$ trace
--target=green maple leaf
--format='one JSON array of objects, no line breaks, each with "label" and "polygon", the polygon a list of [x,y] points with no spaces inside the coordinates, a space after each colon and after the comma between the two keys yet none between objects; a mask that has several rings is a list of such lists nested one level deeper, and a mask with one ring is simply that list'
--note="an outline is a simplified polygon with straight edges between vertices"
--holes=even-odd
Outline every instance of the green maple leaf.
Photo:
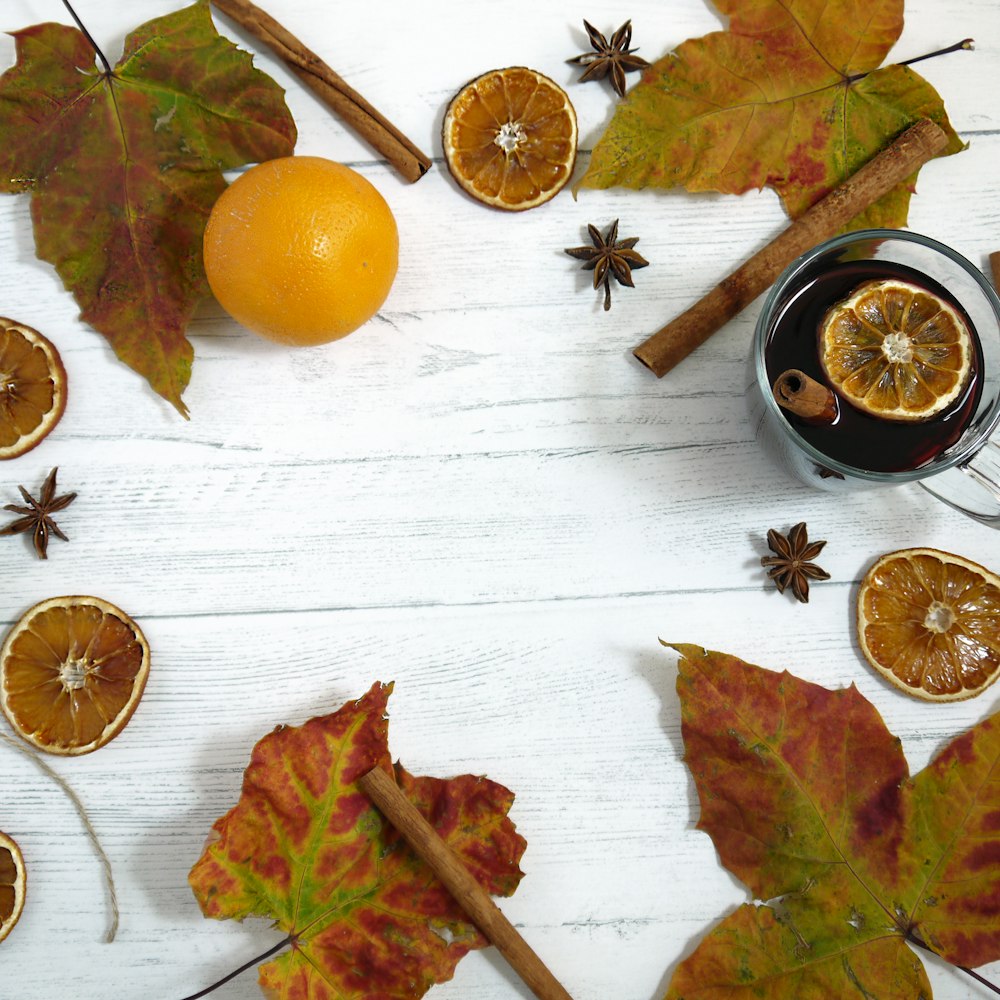
[{"label": "green maple leaf", "polygon": [[834,692],[784,673],[767,671],[728,655],[681,644],[678,682],[686,760],[697,786],[701,810],[698,827],[711,835],[722,864],[749,887],[758,903],[742,905],[707,934],[692,955],[677,966],[666,1000],[782,1000],[856,996],[886,1000],[929,1000],[932,992],[922,965],[907,941],[933,951],[956,966],[972,967],[1000,959],[1000,785],[995,776],[1000,757],[1000,716],[991,717],[952,742],[919,774],[910,778],[899,740],[888,731],[876,710],[853,686]]},{"label": "green maple leaf", "polygon": [[81,308],[81,316],[107,338],[119,358],[148,380],[151,386],[186,416],[181,394],[189,381],[193,351],[184,333],[197,301],[209,294],[201,257],[203,229],[210,209],[226,185],[221,171],[293,152],[296,130],[278,85],[252,66],[252,58],[215,32],[206,0],[142,25],[126,38],[123,56],[110,75],[95,64],[95,50],[80,30],[51,22],[15,32],[17,63],[0,77],[0,192],[30,191],[37,256],[52,263]]},{"label": "green maple leaf", "polygon": [[[949,122],[941,98],[927,81],[902,64],[878,68],[902,31],[904,0],[715,0],[720,12],[730,16],[729,29],[686,41],[647,70],[617,108],[578,186],[604,188],[618,185],[631,188],[684,186],[687,190],[739,193],[769,185],[778,192],[789,215],[795,218],[861,166],[903,130],[925,116],[936,122],[950,136],[945,155],[964,148]],[[848,228],[905,226],[916,174],[857,216]]]},{"label": "green maple leaf", "polygon": [[282,1000],[311,1000],[420,997],[433,985],[451,978],[458,961],[469,951],[488,943],[425,864],[410,850],[354,783],[374,765],[386,769],[489,893],[511,895],[522,877],[518,864],[526,845],[507,816],[514,795],[493,781],[468,775],[447,780],[412,776],[389,760],[385,708],[392,685],[375,684],[363,698],[299,727],[279,727],[254,747],[239,803],[213,825],[215,838],[191,871],[189,881],[206,916],[218,918],[270,917],[290,938],[291,949],[260,968],[260,984]]}]

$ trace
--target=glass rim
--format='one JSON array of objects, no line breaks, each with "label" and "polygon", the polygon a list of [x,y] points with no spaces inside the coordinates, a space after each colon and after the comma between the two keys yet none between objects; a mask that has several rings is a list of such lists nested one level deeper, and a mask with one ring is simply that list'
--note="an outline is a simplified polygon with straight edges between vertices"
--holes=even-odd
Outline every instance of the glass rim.
[{"label": "glass rim", "polygon": [[926,479],[962,464],[975,455],[1000,423],[1000,391],[994,401],[984,424],[968,443],[956,448],[930,470],[927,466],[898,472],[881,472],[863,469],[844,463],[825,455],[802,437],[786,418],[774,398],[767,375],[764,352],[767,318],[787,284],[817,257],[851,244],[867,240],[893,240],[921,245],[939,253],[957,265],[971,277],[983,293],[1000,327],[1000,299],[979,268],[961,254],[937,240],[912,231],[878,228],[851,231],[824,241],[798,257],[785,268],[770,288],[757,319],[754,335],[755,374],[766,407],[778,420],[784,434],[818,465],[833,472],[877,483],[905,483]]}]

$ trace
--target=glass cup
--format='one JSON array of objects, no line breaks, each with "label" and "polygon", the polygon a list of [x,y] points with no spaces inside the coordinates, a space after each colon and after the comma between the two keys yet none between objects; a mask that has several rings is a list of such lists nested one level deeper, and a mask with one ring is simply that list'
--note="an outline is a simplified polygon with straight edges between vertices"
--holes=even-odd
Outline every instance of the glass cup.
[{"label": "glass cup", "polygon": [[[757,323],[750,359],[750,375],[747,397],[751,420],[759,443],[793,477],[810,486],[833,492],[892,486],[915,482],[945,503],[979,521],[1000,528],[1000,443],[989,440],[1000,422],[1000,300],[979,269],[949,247],[927,237],[903,230],[861,230],[828,240],[791,263],[770,290]],[[801,436],[774,398],[764,356],[769,335],[788,303],[805,287],[836,264],[879,262],[878,267],[898,265],[916,270],[946,289],[965,310],[980,340],[982,352],[981,395],[964,430],[957,439],[919,467],[893,472],[873,471],[827,455]]]}]

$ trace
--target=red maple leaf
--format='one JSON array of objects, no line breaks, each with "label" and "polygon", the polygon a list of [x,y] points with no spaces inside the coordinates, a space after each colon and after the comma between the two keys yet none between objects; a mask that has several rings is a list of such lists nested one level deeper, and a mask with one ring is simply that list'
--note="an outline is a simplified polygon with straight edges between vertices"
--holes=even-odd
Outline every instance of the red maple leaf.
[{"label": "red maple leaf", "polygon": [[413,776],[389,760],[385,708],[392,685],[375,684],[363,698],[297,727],[279,727],[254,747],[239,803],[213,825],[214,838],[190,873],[190,883],[206,916],[218,918],[270,917],[289,938],[290,949],[260,968],[260,983],[285,1000],[314,1000],[421,997],[432,985],[450,979],[459,960],[470,950],[489,944],[427,866],[409,849],[354,782],[375,765],[393,774],[406,795],[491,894],[512,895],[522,875],[518,864],[526,844],[507,817],[514,795],[495,782],[469,774],[448,780]]},{"label": "red maple leaf", "polygon": [[252,65],[251,57],[215,32],[207,0],[143,24],[127,37],[121,61],[110,72],[96,65],[94,45],[78,29],[50,22],[15,32],[17,63],[0,77],[0,192],[29,191],[37,255],[53,264],[82,309],[81,316],[107,338],[119,358],[148,380],[152,387],[186,415],[181,395],[189,380],[193,353],[184,331],[198,301],[210,294],[203,270],[201,251],[205,220],[226,185],[222,171],[292,153],[297,132],[279,86]]},{"label": "red maple leaf", "polygon": [[911,778],[899,740],[890,733],[876,710],[854,687],[832,691],[785,673],[766,671],[728,655],[681,644],[678,683],[686,758],[697,787],[702,814],[697,826],[711,835],[723,865],[747,885],[758,902],[743,904],[706,934],[693,954],[677,966],[666,1000],[788,1000],[792,998],[857,996],[915,1000],[932,996],[925,971],[911,944],[933,951],[958,967],[972,967],[1000,959],[1000,784],[994,778],[1000,759],[1000,717],[992,716],[952,742],[922,772]]}]

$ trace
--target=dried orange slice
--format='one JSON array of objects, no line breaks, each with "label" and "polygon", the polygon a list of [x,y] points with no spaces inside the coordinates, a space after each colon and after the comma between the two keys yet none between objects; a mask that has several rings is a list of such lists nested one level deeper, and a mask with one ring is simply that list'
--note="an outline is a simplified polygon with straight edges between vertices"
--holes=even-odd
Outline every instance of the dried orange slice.
[{"label": "dried orange slice", "polygon": [[21,852],[16,842],[4,833],[0,831],[0,942],[6,938],[17,922],[23,909],[26,889],[26,872]]},{"label": "dried orange slice", "polygon": [[884,554],[869,569],[861,583],[857,601],[857,630],[862,652],[876,670],[905,692],[931,701],[955,701],[978,695],[1000,676],[1000,576],[963,557],[929,548],[913,548]]},{"label": "dried orange slice", "polygon": [[546,76],[522,66],[486,72],[466,85],[451,101],[443,121],[443,142],[446,164],[459,185],[475,199],[494,207],[514,211],[528,210],[551,199],[571,179],[577,151],[577,124],[575,111],[566,92]]},{"label": "dried orange slice", "polygon": [[901,421],[923,421],[937,415],[953,404],[967,386],[972,368],[972,340],[966,321],[950,303],[915,284],[895,279],[866,282],[829,310],[820,325],[820,359],[833,387],[853,406],[883,419]]},{"label": "dried orange slice", "polygon": [[57,349],[36,330],[0,316],[0,459],[15,458],[34,448],[57,424],[64,412],[66,401],[66,373]]},{"label": "dried orange slice", "polygon": [[81,755],[97,749],[117,736],[129,721],[143,693],[149,670],[149,647],[140,628],[127,614],[108,602],[94,597],[69,596],[51,598],[32,607],[12,628],[0,649],[0,707],[17,733],[35,747],[59,755]]}]

